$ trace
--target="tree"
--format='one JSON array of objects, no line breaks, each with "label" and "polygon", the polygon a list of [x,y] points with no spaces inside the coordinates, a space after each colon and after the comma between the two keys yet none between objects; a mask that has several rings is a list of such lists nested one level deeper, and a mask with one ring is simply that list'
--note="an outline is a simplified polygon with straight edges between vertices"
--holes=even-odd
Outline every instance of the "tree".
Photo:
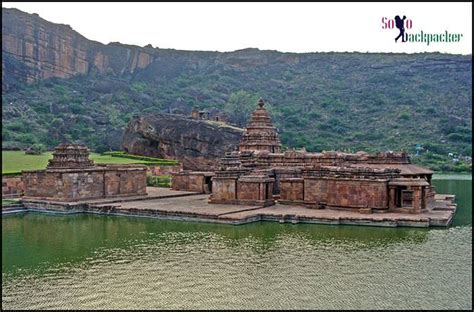
[{"label": "tree", "polygon": [[245,91],[241,90],[231,94],[228,101],[224,104],[224,111],[230,116],[230,120],[239,126],[244,127],[247,123],[250,117],[252,111],[257,107],[258,95],[249,93]]},{"label": "tree", "polygon": [[28,148],[25,152],[25,154],[40,155],[44,152],[46,151],[46,147],[42,144],[33,144],[32,146]]}]

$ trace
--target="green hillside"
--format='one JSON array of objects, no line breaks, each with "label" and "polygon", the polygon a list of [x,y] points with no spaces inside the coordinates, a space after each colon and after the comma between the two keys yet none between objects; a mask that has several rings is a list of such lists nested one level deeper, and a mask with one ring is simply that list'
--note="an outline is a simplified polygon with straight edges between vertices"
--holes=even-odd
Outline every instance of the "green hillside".
[{"label": "green hillside", "polygon": [[[305,54],[291,54],[250,49],[238,52],[235,60],[226,54],[174,51],[163,52],[161,59],[133,75],[119,78],[92,74],[68,79],[49,79],[34,85],[21,85],[4,92],[2,98],[2,148],[24,147],[41,142],[50,148],[65,140],[84,143],[98,152],[119,149],[124,128],[132,116],[154,112],[169,112],[189,114],[193,107],[208,110],[212,115],[223,114],[235,125],[245,126],[259,96],[264,99],[278,129],[283,144],[288,147],[305,147],[309,151],[336,150],[352,151],[365,150],[369,152],[393,150],[404,150],[415,154],[415,144],[421,144],[424,155],[418,161],[438,170],[469,170],[469,164],[463,162],[464,156],[472,156],[472,57],[438,54],[410,54],[315,53]],[[453,164],[449,152],[462,160],[457,164]],[[294,63],[287,60],[291,57],[298,58]]]}]

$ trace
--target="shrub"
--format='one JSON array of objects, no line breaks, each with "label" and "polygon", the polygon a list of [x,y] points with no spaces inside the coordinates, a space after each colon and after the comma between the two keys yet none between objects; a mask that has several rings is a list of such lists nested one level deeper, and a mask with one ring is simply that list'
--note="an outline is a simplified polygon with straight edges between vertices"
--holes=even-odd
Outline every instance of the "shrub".
[{"label": "shrub", "polygon": [[37,155],[41,155],[42,153],[46,151],[46,147],[42,144],[33,144],[29,149],[28,151],[33,154]]},{"label": "shrub", "polygon": [[406,112],[402,112],[401,114],[400,112],[399,119],[402,120],[409,120],[410,118],[410,113]]},{"label": "shrub", "polygon": [[424,148],[433,153],[437,154],[441,154],[443,155],[448,154],[448,148],[445,144],[441,144],[425,142],[427,143],[423,144]]},{"label": "shrub", "polygon": [[313,112],[315,111],[311,112],[308,115],[308,116],[310,120],[319,119],[321,118],[321,114],[317,112]]},{"label": "shrub", "polygon": [[450,141],[459,142],[464,142],[468,143],[471,142],[472,138],[472,135],[470,134],[455,133],[451,133],[447,135],[447,137]]},{"label": "shrub", "polygon": [[5,129],[3,129],[2,134],[2,141],[6,141],[10,140],[12,136],[11,135],[10,131],[9,131]]},{"label": "shrub", "polygon": [[460,165],[456,165],[453,170],[455,171],[453,172],[472,172],[472,165],[470,166],[466,164],[458,164]]},{"label": "shrub", "polygon": [[167,175],[158,176],[148,175],[147,175],[147,186],[158,187],[171,187],[171,176]]},{"label": "shrub", "polygon": [[6,128],[9,130],[16,132],[27,132],[28,128],[28,127],[24,122],[20,120],[16,120],[6,125]]}]

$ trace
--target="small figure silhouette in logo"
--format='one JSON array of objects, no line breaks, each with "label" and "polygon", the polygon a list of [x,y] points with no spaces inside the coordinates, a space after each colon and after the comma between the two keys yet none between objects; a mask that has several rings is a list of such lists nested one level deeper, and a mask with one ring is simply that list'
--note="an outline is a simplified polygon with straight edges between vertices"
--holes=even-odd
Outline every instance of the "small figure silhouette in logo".
[{"label": "small figure silhouette in logo", "polygon": [[401,17],[397,15],[396,17],[395,15],[395,22],[396,26],[400,31],[399,35],[395,38],[395,42],[397,42],[400,37],[402,37],[402,42],[405,42],[405,35],[404,37],[405,30],[404,25],[404,21],[406,18],[406,16],[403,16],[403,19],[399,18]]}]

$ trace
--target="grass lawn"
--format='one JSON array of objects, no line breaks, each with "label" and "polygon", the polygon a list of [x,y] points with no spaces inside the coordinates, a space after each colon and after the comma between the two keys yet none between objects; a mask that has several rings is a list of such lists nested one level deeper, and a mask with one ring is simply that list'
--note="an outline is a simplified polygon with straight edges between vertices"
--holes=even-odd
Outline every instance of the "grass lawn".
[{"label": "grass lawn", "polygon": [[[21,151],[2,151],[2,174],[9,173],[18,173],[24,170],[30,170],[45,169],[49,159],[52,158],[52,152],[46,152],[41,155],[28,155]],[[131,159],[120,157],[115,157],[108,155],[103,155],[95,153],[91,153],[90,158],[96,163],[125,164],[149,164],[150,162],[142,160]]]}]

